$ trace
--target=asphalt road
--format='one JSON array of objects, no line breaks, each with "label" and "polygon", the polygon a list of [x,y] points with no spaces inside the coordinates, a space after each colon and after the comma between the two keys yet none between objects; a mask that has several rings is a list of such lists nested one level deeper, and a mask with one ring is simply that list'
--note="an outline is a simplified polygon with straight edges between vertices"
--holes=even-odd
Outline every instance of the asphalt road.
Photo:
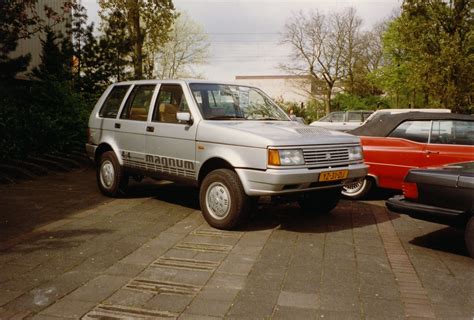
[{"label": "asphalt road", "polygon": [[405,318],[474,319],[474,260],[467,256],[462,232],[443,226],[388,213],[380,199],[365,202],[343,201],[330,215],[304,214],[296,204],[275,205],[263,200],[245,228],[234,232],[224,232],[210,228],[203,219],[199,210],[197,191],[191,188],[149,182],[133,185],[126,199],[112,199],[102,196],[97,189],[93,169],[86,168],[67,173],[55,174],[29,181],[0,187],[0,319],[78,319],[145,319],[168,318],[191,319],[401,319]]}]

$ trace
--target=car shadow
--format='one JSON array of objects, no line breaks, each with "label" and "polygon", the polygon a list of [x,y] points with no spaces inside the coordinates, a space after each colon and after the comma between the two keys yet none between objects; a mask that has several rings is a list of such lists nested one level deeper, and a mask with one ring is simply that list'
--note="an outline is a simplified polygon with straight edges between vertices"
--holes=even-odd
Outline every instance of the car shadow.
[{"label": "car shadow", "polygon": [[417,246],[434,250],[441,251],[458,255],[469,257],[467,249],[465,245],[464,235],[464,231],[450,227],[447,227],[419,236],[409,241],[409,243]]},{"label": "car shadow", "polygon": [[[319,233],[332,232],[354,228],[358,228],[395,219],[400,216],[385,212],[385,207],[362,202],[343,199],[336,208],[328,214],[316,212],[304,212],[296,202],[284,203],[276,203],[271,201],[270,197],[261,197],[256,208],[251,211],[248,221],[240,230],[245,231],[253,231],[277,228],[297,232]],[[154,197],[154,199],[200,211],[198,188],[172,183],[163,183],[151,181],[146,181],[149,183],[134,184],[129,187],[126,198]]]}]

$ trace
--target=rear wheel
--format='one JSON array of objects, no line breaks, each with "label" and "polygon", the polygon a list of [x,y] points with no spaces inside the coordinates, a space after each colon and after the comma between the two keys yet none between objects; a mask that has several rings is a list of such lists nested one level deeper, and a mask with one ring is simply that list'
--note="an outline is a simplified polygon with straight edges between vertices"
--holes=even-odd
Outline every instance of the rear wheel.
[{"label": "rear wheel", "polygon": [[245,193],[243,187],[237,174],[233,171],[229,169],[219,169],[211,172],[204,178],[200,188],[200,204],[203,215],[207,222],[212,226],[216,228],[229,230],[237,227],[245,221],[251,208],[251,203],[250,199]]},{"label": "rear wheel", "polygon": [[337,189],[332,189],[317,191],[308,192],[301,195],[301,196],[298,200],[298,202],[304,211],[308,212],[325,213],[329,212],[336,207],[341,197],[341,188],[335,188]]},{"label": "rear wheel", "polygon": [[103,194],[112,197],[117,197],[124,194],[126,190],[128,183],[128,175],[125,174],[116,157],[114,151],[107,151],[102,154],[100,160],[99,165],[97,169],[97,182],[99,188]]},{"label": "rear wheel", "polygon": [[342,194],[347,197],[351,199],[357,200],[358,199],[363,199],[370,191],[372,187],[373,181],[369,178],[365,178],[364,180],[352,183],[344,186],[342,190]]},{"label": "rear wheel", "polygon": [[474,216],[472,216],[469,220],[466,226],[465,233],[465,241],[467,249],[471,257],[474,258]]}]

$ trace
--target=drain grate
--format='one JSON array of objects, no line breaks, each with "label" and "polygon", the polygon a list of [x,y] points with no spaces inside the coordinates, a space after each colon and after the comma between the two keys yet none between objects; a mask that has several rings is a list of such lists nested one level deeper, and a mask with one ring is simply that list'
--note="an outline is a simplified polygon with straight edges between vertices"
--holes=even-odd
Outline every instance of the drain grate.
[{"label": "drain grate", "polygon": [[204,252],[214,252],[221,253],[221,252],[225,253],[229,252],[232,248],[232,246],[230,245],[215,244],[201,243],[197,243],[186,242],[176,245],[174,248],[178,249],[189,250]]},{"label": "drain grate", "polygon": [[192,285],[177,283],[163,281],[159,281],[144,279],[134,279],[124,287],[127,289],[138,291],[147,292],[151,292],[159,294],[166,293],[166,294],[189,295],[193,295],[199,291],[198,287]]},{"label": "drain grate", "polygon": [[203,271],[212,271],[216,269],[219,265],[217,262],[198,260],[167,257],[162,257],[156,261],[151,264],[152,267],[160,267],[178,269],[192,270]]},{"label": "drain grate", "polygon": [[217,230],[196,230],[190,233],[191,235],[202,236],[224,237],[231,238],[239,238],[241,237],[243,233],[241,232],[225,232]]},{"label": "drain grate", "polygon": [[132,319],[148,320],[155,319],[176,319],[178,315],[170,312],[164,311],[159,311],[136,308],[114,305],[98,305],[91,311],[81,318],[85,320],[98,319],[115,319],[119,320]]}]

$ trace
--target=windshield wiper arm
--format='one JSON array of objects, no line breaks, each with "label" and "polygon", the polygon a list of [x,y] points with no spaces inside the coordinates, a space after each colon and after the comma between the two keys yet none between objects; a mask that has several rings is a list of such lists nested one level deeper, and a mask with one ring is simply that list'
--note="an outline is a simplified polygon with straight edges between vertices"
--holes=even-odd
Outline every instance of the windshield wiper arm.
[{"label": "windshield wiper arm", "polygon": [[207,120],[227,120],[242,119],[246,119],[246,118],[242,116],[228,115],[225,115],[221,116],[215,116],[207,118]]}]

